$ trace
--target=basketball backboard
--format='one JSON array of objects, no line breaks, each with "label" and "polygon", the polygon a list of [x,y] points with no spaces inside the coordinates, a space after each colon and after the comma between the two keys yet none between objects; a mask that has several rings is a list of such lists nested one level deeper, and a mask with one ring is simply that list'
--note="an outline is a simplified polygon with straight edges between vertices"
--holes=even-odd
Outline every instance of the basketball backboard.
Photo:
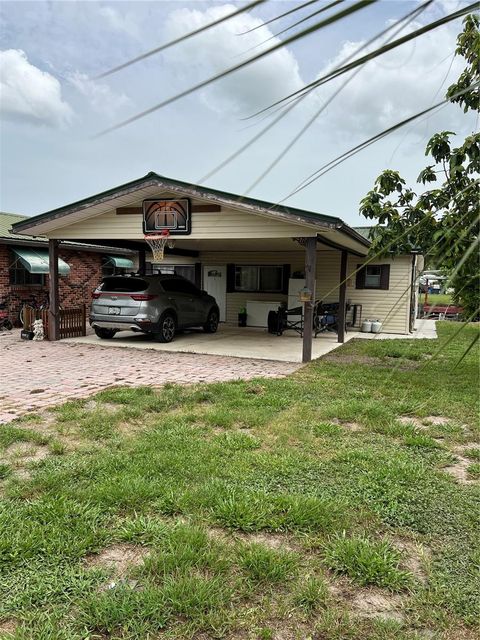
[{"label": "basketball backboard", "polygon": [[188,199],[151,199],[143,201],[143,228],[144,234],[158,234],[167,229],[171,235],[187,235],[191,233],[191,225],[190,202]]}]

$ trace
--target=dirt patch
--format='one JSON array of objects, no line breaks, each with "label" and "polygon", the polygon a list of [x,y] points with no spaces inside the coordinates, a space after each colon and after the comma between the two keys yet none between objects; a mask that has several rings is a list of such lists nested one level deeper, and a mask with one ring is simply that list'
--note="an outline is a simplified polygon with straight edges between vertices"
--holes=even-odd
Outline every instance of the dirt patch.
[{"label": "dirt patch", "polygon": [[360,431],[362,430],[362,426],[358,423],[354,422],[343,421],[336,418],[335,418],[331,420],[332,423],[340,426],[346,429],[347,430],[354,432]]},{"label": "dirt patch", "polygon": [[480,443],[476,442],[471,442],[461,445],[459,445],[453,448],[454,453],[461,456],[463,455],[465,451],[472,450],[472,449],[476,450],[480,450]]},{"label": "dirt patch", "polygon": [[140,565],[149,553],[149,550],[141,546],[125,544],[119,544],[108,547],[97,554],[93,554],[86,557],[85,564],[88,567],[98,567],[106,570],[113,576],[118,579],[124,579],[131,568]]},{"label": "dirt patch", "polygon": [[7,619],[0,622],[0,634],[4,635],[7,637],[15,635],[17,629],[18,623],[13,619]]},{"label": "dirt patch", "polygon": [[19,460],[23,464],[27,464],[31,462],[37,462],[46,458],[49,454],[49,450],[47,446],[39,445],[29,442],[16,442],[8,447],[5,452],[6,457],[11,460]]},{"label": "dirt patch", "polygon": [[406,540],[394,540],[391,544],[403,554],[403,568],[412,574],[417,580],[423,584],[427,584],[427,575],[424,568],[424,564],[428,559],[429,555],[429,551],[425,546],[418,545]]},{"label": "dirt patch", "polygon": [[471,460],[461,455],[457,455],[457,461],[447,466],[443,467],[443,471],[447,473],[453,477],[459,484],[472,484],[477,483],[475,479],[470,478],[468,471],[468,467],[472,464]]},{"label": "dirt patch", "polygon": [[404,415],[397,418],[398,422],[404,425],[412,425],[416,428],[422,430],[427,430],[431,426],[444,426],[452,422],[453,419],[442,416],[429,416],[422,418],[415,416]]},{"label": "dirt patch", "polygon": [[84,404],[84,409],[91,412],[99,410],[102,410],[108,413],[113,413],[118,411],[120,407],[117,404],[105,402],[98,402],[94,400],[90,400]]},{"label": "dirt patch", "polygon": [[405,619],[402,612],[403,602],[403,598],[398,595],[382,592],[376,589],[370,589],[357,592],[350,601],[350,606],[354,613],[362,617],[369,618],[379,618],[401,622]]},{"label": "dirt patch", "polygon": [[241,533],[235,533],[233,538],[249,544],[260,544],[271,549],[280,549],[290,551],[294,549],[294,547],[289,540],[287,540],[285,536],[278,534],[260,532],[251,534]]}]

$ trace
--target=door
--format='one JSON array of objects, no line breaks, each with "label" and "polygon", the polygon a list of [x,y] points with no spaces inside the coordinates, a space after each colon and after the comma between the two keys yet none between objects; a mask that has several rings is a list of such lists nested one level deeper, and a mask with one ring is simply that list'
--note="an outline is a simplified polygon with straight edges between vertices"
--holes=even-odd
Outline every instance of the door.
[{"label": "door", "polygon": [[226,317],[226,265],[221,266],[204,266],[203,271],[203,287],[207,292],[207,293],[215,298],[220,312],[220,321],[225,323]]}]

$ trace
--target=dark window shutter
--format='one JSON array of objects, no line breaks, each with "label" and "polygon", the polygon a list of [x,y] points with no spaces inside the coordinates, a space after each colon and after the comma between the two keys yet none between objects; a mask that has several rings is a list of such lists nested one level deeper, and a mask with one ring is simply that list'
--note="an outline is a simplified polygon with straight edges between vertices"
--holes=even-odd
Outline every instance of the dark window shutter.
[{"label": "dark window shutter", "polygon": [[356,289],[364,289],[365,287],[365,279],[366,269],[363,265],[357,264],[356,283]]},{"label": "dark window shutter", "polygon": [[386,264],[381,266],[380,288],[383,290],[388,290],[389,288],[390,270],[390,264]]},{"label": "dark window shutter", "polygon": [[291,268],[290,264],[284,264],[283,267],[282,294],[288,294],[289,281],[290,277]]},{"label": "dark window shutter", "polygon": [[227,288],[226,286],[227,293],[231,293],[235,291],[235,264],[227,264]]},{"label": "dark window shutter", "polygon": [[200,290],[202,286],[202,267],[201,263],[195,263],[195,267],[194,278],[195,284]]}]

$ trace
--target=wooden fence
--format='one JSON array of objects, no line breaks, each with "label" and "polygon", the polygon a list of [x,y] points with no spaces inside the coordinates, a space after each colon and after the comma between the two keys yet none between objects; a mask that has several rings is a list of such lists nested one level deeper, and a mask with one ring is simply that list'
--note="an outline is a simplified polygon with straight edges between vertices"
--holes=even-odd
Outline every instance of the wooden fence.
[{"label": "wooden fence", "polygon": [[[59,310],[59,339],[77,337],[86,335],[86,310],[85,305],[76,308],[62,309]],[[48,333],[49,323],[48,310],[36,310],[30,307],[24,307],[24,329],[33,330],[33,323],[35,319],[42,319],[44,328],[45,339],[48,339],[49,331]]]}]

